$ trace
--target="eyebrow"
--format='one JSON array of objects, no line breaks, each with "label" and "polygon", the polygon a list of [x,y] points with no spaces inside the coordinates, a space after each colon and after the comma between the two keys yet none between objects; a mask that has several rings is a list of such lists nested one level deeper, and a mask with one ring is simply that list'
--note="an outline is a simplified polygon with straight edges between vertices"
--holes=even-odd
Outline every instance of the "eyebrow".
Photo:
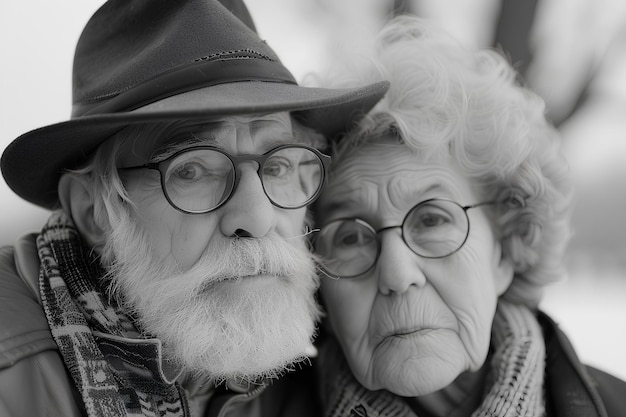
[{"label": "eyebrow", "polygon": [[[446,186],[439,183],[435,183],[424,188],[413,191],[403,195],[407,197],[403,199],[408,203],[417,204],[433,198],[444,198],[449,197],[453,194],[449,187]],[[345,199],[337,200],[331,201],[328,205],[324,207],[324,211],[330,212],[339,211],[357,211],[357,212],[367,206],[360,202],[356,202]],[[426,198],[412,199],[411,196],[429,194],[435,192],[448,195],[430,196]],[[341,193],[342,197],[346,195],[346,193]]]},{"label": "eyebrow", "polygon": [[168,158],[177,152],[195,146],[214,146],[220,148],[219,144],[214,137],[209,137],[203,138],[196,136],[193,132],[189,132],[185,135],[181,135],[177,141],[176,136],[172,137],[173,141],[164,146],[154,151],[151,157],[151,162],[159,162]]},{"label": "eyebrow", "polygon": [[[446,193],[449,197],[453,194],[450,188],[440,183],[432,183],[424,188],[424,187],[411,190],[407,193],[399,193],[394,190],[394,194],[389,197],[393,200],[397,200],[398,193],[400,195],[401,201],[416,204],[432,198],[444,198]],[[423,196],[418,200],[412,197],[417,195]],[[438,195],[431,196],[434,194],[444,194],[444,196]],[[422,197],[426,194],[426,198]]]},{"label": "eyebrow", "polygon": [[270,140],[263,145],[269,150],[277,146],[290,143],[301,144],[305,143],[304,139],[298,137],[292,133],[290,134],[286,132],[279,136]]},{"label": "eyebrow", "polygon": [[[190,147],[199,146],[212,146],[222,150],[224,147],[218,140],[224,128],[223,122],[217,121],[195,126],[199,128],[194,131],[194,126],[189,126],[188,128],[180,127],[179,132],[169,136],[165,145],[155,150],[150,157],[150,162],[157,163],[166,159],[178,152]],[[260,140],[262,142],[261,153],[269,151],[278,146],[291,143],[298,144],[308,144],[307,137],[294,124],[289,131],[283,131],[278,135],[274,137],[261,137]]]}]

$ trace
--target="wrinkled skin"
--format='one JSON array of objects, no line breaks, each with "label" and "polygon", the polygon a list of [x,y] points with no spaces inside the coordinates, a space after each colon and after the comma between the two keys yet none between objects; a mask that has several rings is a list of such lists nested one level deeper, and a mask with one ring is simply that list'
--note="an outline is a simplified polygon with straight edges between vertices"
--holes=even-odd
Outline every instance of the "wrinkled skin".
[{"label": "wrinkled skin", "polygon": [[[385,389],[399,395],[410,397],[423,396],[446,388],[461,375],[480,378],[478,371],[483,365],[489,349],[491,327],[498,298],[512,281],[512,268],[501,256],[501,250],[483,208],[468,210],[470,231],[467,241],[458,252],[442,259],[425,259],[415,254],[404,244],[399,227],[378,234],[382,247],[377,263],[371,270],[355,278],[334,280],[328,277],[322,279],[321,293],[327,309],[332,330],[338,339],[353,373],[360,383],[370,390]],[[423,163],[404,145],[394,143],[391,139],[382,144],[367,144],[354,151],[338,165],[320,200],[317,221],[319,226],[341,217],[356,217],[364,220],[377,230],[384,227],[400,225],[409,209],[417,203],[430,198],[443,198],[453,200],[464,206],[479,202],[479,195],[453,161]]]},{"label": "wrinkled skin", "polygon": [[[211,240],[233,236],[238,229],[245,230],[253,237],[262,237],[272,230],[284,237],[301,235],[306,209],[286,210],[274,207],[265,195],[257,172],[258,166],[254,161],[241,166],[240,181],[237,189],[229,201],[217,211],[202,215],[190,215],[177,211],[168,203],[160,189],[159,174],[152,170],[127,171],[125,185],[131,199],[141,214],[141,225],[150,235],[151,240],[156,243],[158,253],[164,260],[176,262],[183,270],[187,269],[199,259]],[[214,144],[232,154],[262,154],[282,143],[294,143],[290,116],[286,112],[259,117],[253,116],[237,116],[224,121],[205,124],[205,136],[208,144]],[[142,159],[147,160],[156,144],[144,142],[133,144],[133,152],[120,162],[119,166],[138,165],[137,156],[142,154]]]}]

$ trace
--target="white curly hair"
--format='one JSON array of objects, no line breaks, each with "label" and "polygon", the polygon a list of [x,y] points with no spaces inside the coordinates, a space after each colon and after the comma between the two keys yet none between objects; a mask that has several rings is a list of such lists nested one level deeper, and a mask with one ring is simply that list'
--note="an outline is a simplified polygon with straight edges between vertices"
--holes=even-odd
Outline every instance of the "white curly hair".
[{"label": "white curly hair", "polygon": [[540,301],[546,285],[560,279],[564,272],[563,257],[570,235],[570,210],[572,194],[568,165],[561,153],[561,137],[544,115],[545,105],[540,97],[520,84],[515,70],[497,50],[473,49],[462,44],[431,23],[413,16],[400,16],[391,20],[380,32],[373,55],[364,63],[350,57],[349,62],[337,63],[334,72],[317,81],[335,87],[358,85],[384,79],[391,81],[391,88],[382,101],[346,135],[332,144],[333,165],[338,167],[354,148],[392,132],[422,160],[441,161],[452,156],[487,199],[506,203],[489,211],[492,225],[502,245],[503,255],[511,260],[515,267],[515,279],[503,298],[535,308]]}]

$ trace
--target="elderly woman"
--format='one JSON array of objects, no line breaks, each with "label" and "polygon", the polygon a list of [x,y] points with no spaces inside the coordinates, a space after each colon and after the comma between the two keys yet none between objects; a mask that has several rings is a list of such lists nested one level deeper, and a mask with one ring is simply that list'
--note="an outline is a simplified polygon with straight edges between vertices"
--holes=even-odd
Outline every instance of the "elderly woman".
[{"label": "elderly woman", "polygon": [[560,153],[558,132],[545,120],[543,103],[536,95],[518,85],[514,70],[497,52],[468,50],[435,28],[417,19],[404,17],[394,21],[381,32],[373,62],[349,73],[359,78],[342,84],[387,78],[392,82],[391,90],[363,122],[334,145],[332,174],[314,213],[320,230],[315,243],[325,273],[320,292],[329,317],[320,345],[320,381],[326,416],[596,416],[621,415],[626,409],[626,383],[580,363],[563,333],[550,318],[538,310],[544,287],[562,277],[562,256],[570,234],[569,217],[571,194],[567,165]]}]

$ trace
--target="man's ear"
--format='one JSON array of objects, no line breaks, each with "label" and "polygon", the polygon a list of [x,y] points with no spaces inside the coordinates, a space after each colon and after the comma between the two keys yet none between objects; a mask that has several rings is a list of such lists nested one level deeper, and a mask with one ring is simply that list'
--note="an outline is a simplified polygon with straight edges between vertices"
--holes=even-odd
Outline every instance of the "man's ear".
[{"label": "man's ear", "polygon": [[105,235],[106,219],[97,219],[94,210],[94,202],[95,198],[92,187],[84,177],[66,173],[61,176],[58,186],[58,194],[61,205],[64,211],[71,217],[81,236],[86,243],[98,253],[105,241]]}]

